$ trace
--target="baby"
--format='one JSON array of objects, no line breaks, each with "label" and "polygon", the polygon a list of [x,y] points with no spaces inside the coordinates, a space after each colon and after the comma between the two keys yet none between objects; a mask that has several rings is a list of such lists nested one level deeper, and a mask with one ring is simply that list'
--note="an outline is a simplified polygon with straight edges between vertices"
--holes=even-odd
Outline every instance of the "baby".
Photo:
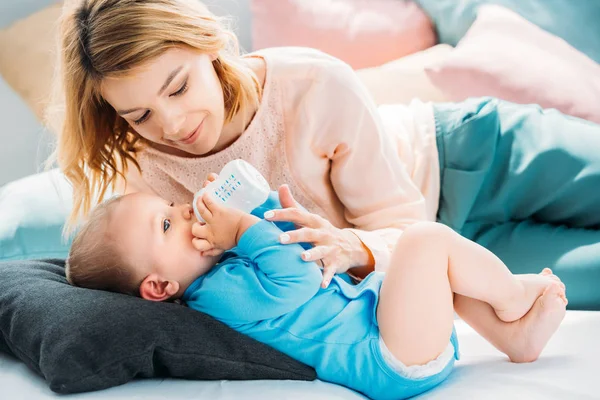
[{"label": "baby", "polygon": [[[355,286],[337,275],[326,289],[321,287],[322,274],[318,265],[301,260],[303,248],[296,244],[280,245],[281,228],[258,217],[263,210],[250,214],[215,203],[206,195],[198,200],[197,207],[206,224],[199,224],[190,205],[175,205],[153,195],[138,193],[111,199],[97,207],[74,239],[67,264],[67,279],[74,285],[135,295],[151,301],[183,300],[189,307],[208,314],[237,330],[271,346],[315,368],[320,379],[349,387],[375,399],[403,399],[425,392],[442,382],[450,373],[459,354],[457,337],[453,327],[454,310],[514,362],[528,362],[536,359],[563,319],[567,302],[563,283],[547,269],[538,275],[512,275],[503,263],[491,253],[439,223],[419,223],[407,229],[397,244],[387,273],[374,272]],[[210,249],[201,253],[197,248]]]}]

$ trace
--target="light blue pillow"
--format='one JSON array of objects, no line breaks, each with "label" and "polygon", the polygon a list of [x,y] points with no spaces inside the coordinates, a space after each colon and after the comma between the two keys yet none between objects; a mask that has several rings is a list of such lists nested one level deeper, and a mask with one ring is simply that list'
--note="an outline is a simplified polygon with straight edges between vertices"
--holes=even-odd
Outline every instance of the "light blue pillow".
[{"label": "light blue pillow", "polygon": [[572,46],[600,64],[600,0],[415,0],[432,19],[436,26],[440,42],[455,46],[465,34],[475,20],[478,7],[483,4],[498,4],[513,10],[543,29],[565,40]]},{"label": "light blue pillow", "polygon": [[66,258],[71,243],[62,239],[62,230],[67,217],[72,207],[72,191],[70,185],[63,175],[57,169],[37,174],[12,182],[0,187],[0,261],[11,260],[22,260],[48,258]]}]

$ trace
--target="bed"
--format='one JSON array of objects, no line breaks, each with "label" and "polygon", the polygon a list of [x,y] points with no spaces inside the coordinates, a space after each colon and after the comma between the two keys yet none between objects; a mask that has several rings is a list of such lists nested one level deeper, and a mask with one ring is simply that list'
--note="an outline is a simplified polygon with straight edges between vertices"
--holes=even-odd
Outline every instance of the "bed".
[{"label": "bed", "polygon": [[[475,333],[471,328],[461,321],[457,321],[457,329],[461,346],[461,358],[454,372],[447,381],[431,392],[421,395],[418,399],[498,399],[557,400],[570,399],[585,400],[600,399],[600,386],[597,363],[600,358],[600,347],[597,343],[600,332],[600,312],[586,311],[568,311],[565,320],[539,360],[530,364],[513,364]],[[158,399],[183,400],[196,399],[231,400],[241,398],[251,400],[285,399],[294,400],[357,400],[366,398],[342,387],[315,380],[311,382],[281,381],[194,381],[168,379],[160,380],[135,380],[125,385],[101,391],[67,396],[71,400],[106,399],[116,400],[127,399]],[[50,391],[43,379],[36,375],[17,359],[0,353],[0,398],[14,400],[49,400],[63,397]]]}]

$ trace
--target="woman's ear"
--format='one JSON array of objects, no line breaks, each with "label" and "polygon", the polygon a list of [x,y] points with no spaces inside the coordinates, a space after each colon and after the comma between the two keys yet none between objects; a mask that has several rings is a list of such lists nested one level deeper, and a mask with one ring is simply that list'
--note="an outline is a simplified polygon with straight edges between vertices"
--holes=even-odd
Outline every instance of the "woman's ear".
[{"label": "woman's ear", "polygon": [[218,53],[210,53],[209,55],[211,62],[214,62],[218,57]]},{"label": "woman's ear", "polygon": [[156,273],[152,273],[143,280],[140,286],[140,293],[141,297],[147,300],[160,302],[172,298],[178,291],[180,286],[177,281],[173,281],[165,280]]}]

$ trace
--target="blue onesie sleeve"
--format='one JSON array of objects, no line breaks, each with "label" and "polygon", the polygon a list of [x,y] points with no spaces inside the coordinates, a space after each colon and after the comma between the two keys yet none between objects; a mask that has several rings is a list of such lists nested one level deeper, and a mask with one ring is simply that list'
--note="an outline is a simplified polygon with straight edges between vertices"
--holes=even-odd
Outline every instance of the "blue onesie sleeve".
[{"label": "blue onesie sleeve", "polygon": [[282,245],[278,239],[282,231],[272,223],[262,220],[250,227],[242,236],[237,247],[233,249],[237,256],[225,258],[223,262],[214,267],[210,272],[194,281],[186,291],[183,298],[191,308],[201,311],[232,326],[250,323],[281,316],[303,305],[318,292],[322,279],[322,274],[316,263],[308,263],[301,260],[302,246],[294,244]]},{"label": "blue onesie sleeve", "polygon": [[[266,211],[277,209],[282,209],[279,199],[278,191],[271,191],[266,201],[260,206],[254,209],[251,214],[258,217],[258,218],[263,219]],[[284,232],[297,229],[294,224],[294,223],[286,221],[275,221],[274,224],[280,229]],[[303,242],[299,244],[306,250],[313,248],[312,244]],[[302,205],[298,205],[301,210],[306,210]]]}]

